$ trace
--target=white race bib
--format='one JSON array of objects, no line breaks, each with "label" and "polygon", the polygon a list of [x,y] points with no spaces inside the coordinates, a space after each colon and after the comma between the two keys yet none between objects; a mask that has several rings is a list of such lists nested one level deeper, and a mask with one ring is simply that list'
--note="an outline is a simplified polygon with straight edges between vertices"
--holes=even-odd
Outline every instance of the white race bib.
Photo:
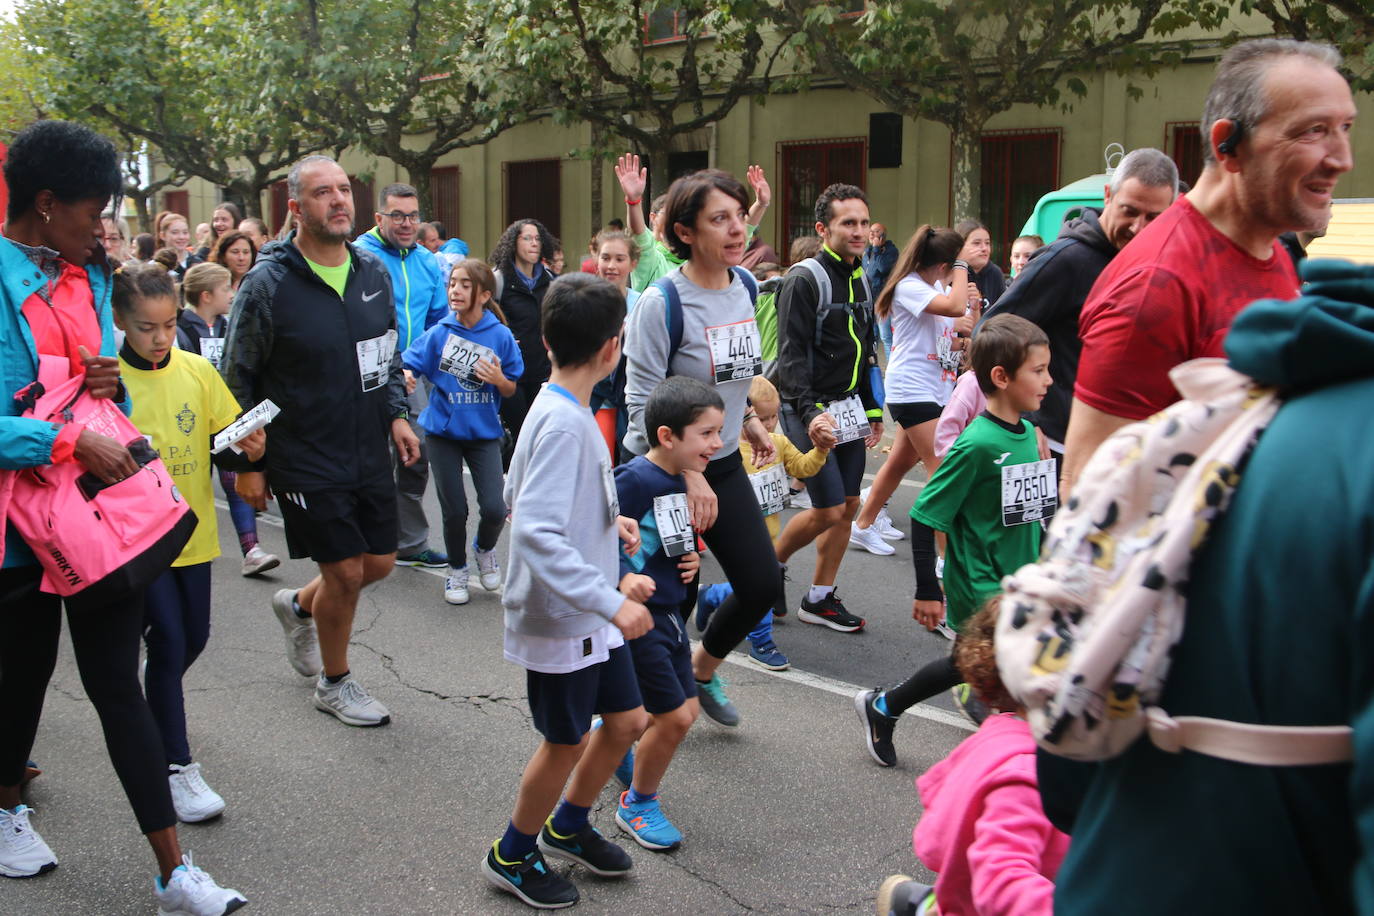
[{"label": "white race bib", "polygon": [[1057,484],[1054,458],[1002,467],[1002,518],[1004,526],[1012,526],[1045,520],[1053,517],[1057,508]]},{"label": "white race bib", "polygon": [[665,555],[669,557],[677,557],[693,551],[694,541],[686,493],[675,493],[656,497],[653,506],[654,515]]},{"label": "white race bib", "polygon": [[442,349],[439,365],[440,370],[453,375],[466,389],[475,390],[486,384],[474,374],[476,363],[483,359],[495,365],[497,359],[495,351],[488,347],[459,335],[450,333]]},{"label": "white race bib", "polygon": [[835,433],[838,445],[865,438],[871,433],[871,428],[860,398],[855,394],[848,398],[827,404],[826,410],[836,422],[837,426]]},{"label": "white race bib", "polygon": [[281,412],[271,399],[265,399],[213,437],[211,454],[218,454],[228,447],[236,453],[240,453],[236,443],[250,434],[265,427]]},{"label": "white race bib", "polygon": [[782,511],[787,491],[787,476],[781,462],[766,469],[749,475],[750,483],[754,490],[756,498],[762,510],[764,516],[776,515]]},{"label": "white race bib", "polygon": [[716,384],[743,379],[750,379],[762,372],[761,342],[755,319],[751,318],[730,324],[707,327],[706,333],[711,355],[713,375]]},{"label": "white race bib", "polygon": [[390,329],[383,335],[355,343],[356,353],[363,392],[368,392],[384,386],[388,378],[390,364],[395,352],[398,335],[396,330]]},{"label": "white race bib", "polygon": [[215,368],[219,368],[224,348],[225,338],[204,337],[199,340],[200,354],[212,364]]},{"label": "white race bib", "polygon": [[613,472],[609,463],[602,461],[601,466],[603,484],[610,517],[610,523],[614,525],[620,513],[619,510],[618,495]]}]

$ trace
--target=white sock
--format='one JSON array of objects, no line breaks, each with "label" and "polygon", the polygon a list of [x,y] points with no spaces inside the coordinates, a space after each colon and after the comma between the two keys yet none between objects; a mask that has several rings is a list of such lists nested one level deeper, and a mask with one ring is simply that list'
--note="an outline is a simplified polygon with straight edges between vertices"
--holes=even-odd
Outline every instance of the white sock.
[{"label": "white sock", "polygon": [[834,585],[818,585],[812,584],[809,588],[807,598],[808,602],[814,604],[823,600],[834,591]]}]

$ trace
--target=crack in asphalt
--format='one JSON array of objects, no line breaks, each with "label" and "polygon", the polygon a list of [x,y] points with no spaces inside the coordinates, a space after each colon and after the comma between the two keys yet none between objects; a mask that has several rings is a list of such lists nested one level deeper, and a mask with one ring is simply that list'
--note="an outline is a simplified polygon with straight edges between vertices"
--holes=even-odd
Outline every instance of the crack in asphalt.
[{"label": "crack in asphalt", "polygon": [[746,912],[756,912],[755,908],[749,905],[738,898],[726,887],[717,881],[702,874],[693,868],[686,862],[672,855],[666,855],[661,859],[667,864],[678,869],[693,878],[715,889],[727,899]]}]

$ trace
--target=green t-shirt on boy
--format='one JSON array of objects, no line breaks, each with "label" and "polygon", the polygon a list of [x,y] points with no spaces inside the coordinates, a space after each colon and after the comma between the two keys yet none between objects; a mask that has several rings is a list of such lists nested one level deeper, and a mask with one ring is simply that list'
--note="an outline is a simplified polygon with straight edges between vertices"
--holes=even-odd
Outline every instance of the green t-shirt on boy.
[{"label": "green t-shirt on boy", "polygon": [[[1031,520],[1008,524],[1006,508],[1014,519],[1019,517],[1014,501],[1004,508],[1004,468],[1040,461],[1034,427],[1024,419],[1015,427],[985,412],[974,419],[958,438],[924,488],[909,514],[914,519],[949,535],[943,574],[949,623],[957,630],[987,599],[999,593],[1001,578],[1038,559],[1041,529],[1033,511]],[[1008,493],[1019,494],[1025,486],[1012,483]],[[1054,484],[1054,472],[1049,471],[1049,486]],[[1037,492],[1045,486],[1043,478],[1037,485]]]}]

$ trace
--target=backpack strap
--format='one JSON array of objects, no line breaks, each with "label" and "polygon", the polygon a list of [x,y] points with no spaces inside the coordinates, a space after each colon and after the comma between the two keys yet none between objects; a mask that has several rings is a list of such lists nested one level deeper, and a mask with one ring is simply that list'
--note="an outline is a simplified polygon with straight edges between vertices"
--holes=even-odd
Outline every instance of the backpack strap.
[{"label": "backpack strap", "polygon": [[750,297],[751,305],[756,307],[759,294],[759,287],[756,278],[746,269],[741,266],[736,265],[731,268],[732,273],[739,277]]},{"label": "backpack strap", "polygon": [[495,289],[493,299],[499,304],[501,300],[504,286],[504,279],[501,269],[494,269],[493,273],[495,285]]},{"label": "backpack strap", "polygon": [[652,287],[658,290],[665,300],[664,319],[669,341],[667,364],[671,364],[673,358],[680,347],[683,335],[683,310],[681,300],[675,285],[668,276],[663,276],[654,281]]},{"label": "backpack strap", "polygon": [[1271,766],[1296,766],[1344,763],[1353,760],[1352,728],[1345,726],[1279,726],[1237,722],[1206,717],[1189,716],[1171,717],[1159,706],[1146,709],[1147,730],[1153,745],[1167,752],[1176,754],[1185,749],[1210,756],[1242,763]]}]

